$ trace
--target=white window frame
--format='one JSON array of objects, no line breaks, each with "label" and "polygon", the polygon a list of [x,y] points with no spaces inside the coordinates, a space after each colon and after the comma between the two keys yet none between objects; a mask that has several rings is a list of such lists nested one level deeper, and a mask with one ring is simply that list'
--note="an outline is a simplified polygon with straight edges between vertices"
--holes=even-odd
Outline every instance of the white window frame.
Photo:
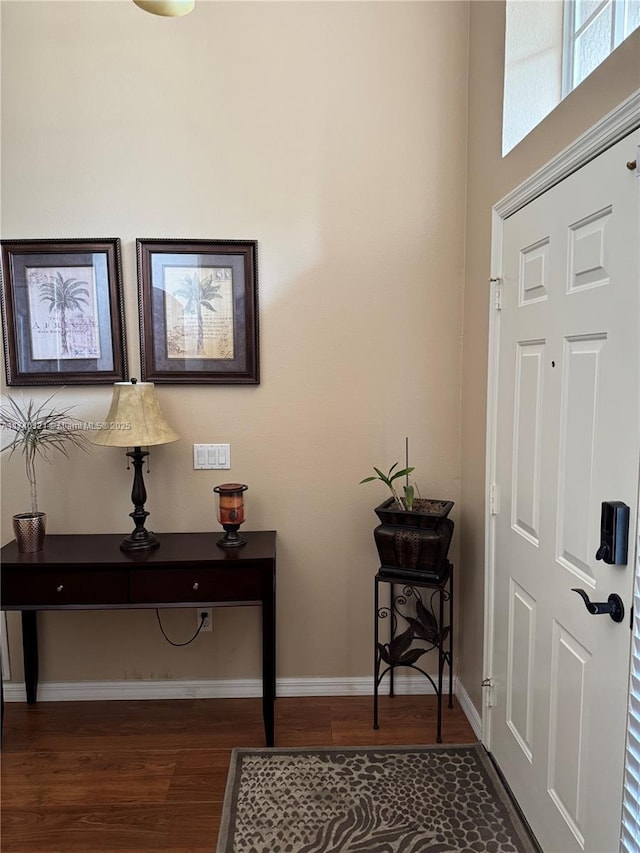
[{"label": "white window frame", "polygon": [[562,98],[566,97],[582,80],[575,82],[574,66],[575,46],[578,39],[592,24],[597,18],[608,10],[607,14],[612,16],[611,39],[608,55],[619,46],[630,33],[628,22],[628,11],[632,3],[636,3],[640,0],[602,0],[596,8],[580,26],[576,28],[576,12],[581,0],[564,0],[564,6],[562,80]]}]

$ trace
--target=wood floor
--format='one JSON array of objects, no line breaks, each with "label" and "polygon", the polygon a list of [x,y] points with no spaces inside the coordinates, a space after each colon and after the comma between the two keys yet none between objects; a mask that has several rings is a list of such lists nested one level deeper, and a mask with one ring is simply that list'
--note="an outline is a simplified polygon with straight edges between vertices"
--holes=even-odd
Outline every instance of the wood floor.
[{"label": "wood floor", "polygon": [[[263,747],[264,743],[260,699],[40,703],[35,706],[7,702],[5,709],[2,766],[2,819],[1,850],[5,853],[191,853],[214,853],[231,749],[237,747]],[[379,699],[379,730],[372,729],[372,698],[279,698],[276,703],[276,746],[336,746],[429,744],[435,742],[435,696],[385,697]],[[454,709],[443,709],[443,742],[470,743],[477,739],[456,701]]]}]

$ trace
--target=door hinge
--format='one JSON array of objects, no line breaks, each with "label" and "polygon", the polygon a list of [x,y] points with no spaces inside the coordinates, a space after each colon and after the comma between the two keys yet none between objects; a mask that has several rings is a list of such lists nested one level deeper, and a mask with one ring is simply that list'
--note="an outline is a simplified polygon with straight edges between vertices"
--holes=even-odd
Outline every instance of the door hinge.
[{"label": "door hinge", "polygon": [[495,684],[492,678],[486,678],[481,682],[481,686],[485,689],[484,696],[485,706],[488,708],[492,708],[496,707],[496,699]]},{"label": "door hinge", "polygon": [[503,310],[502,309],[502,288],[503,282],[501,277],[491,277],[489,282],[492,282],[494,286],[494,308],[499,311]]},{"label": "door hinge", "polygon": [[500,513],[500,489],[499,485],[494,483],[490,485],[489,502],[489,509],[490,515],[496,515]]}]

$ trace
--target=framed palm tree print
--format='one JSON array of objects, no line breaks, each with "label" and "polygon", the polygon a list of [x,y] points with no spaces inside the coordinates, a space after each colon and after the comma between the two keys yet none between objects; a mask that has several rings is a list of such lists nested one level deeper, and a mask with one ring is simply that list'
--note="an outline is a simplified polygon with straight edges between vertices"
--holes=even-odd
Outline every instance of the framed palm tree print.
[{"label": "framed palm tree print", "polygon": [[207,384],[259,384],[257,248],[257,241],[221,240],[137,239],[137,252],[141,347],[141,371],[143,380],[158,383]]},{"label": "framed palm tree print", "polygon": [[2,314],[6,378],[9,386],[40,385],[109,384],[127,379],[120,243],[118,238],[95,239],[2,240]]}]

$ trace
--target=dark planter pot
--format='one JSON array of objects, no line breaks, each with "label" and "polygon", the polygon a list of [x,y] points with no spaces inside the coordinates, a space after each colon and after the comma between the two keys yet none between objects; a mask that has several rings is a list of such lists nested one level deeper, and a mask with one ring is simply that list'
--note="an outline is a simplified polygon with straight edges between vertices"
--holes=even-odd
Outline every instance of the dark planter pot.
[{"label": "dark planter pot", "polygon": [[446,518],[454,505],[453,501],[431,500],[416,500],[411,511],[400,509],[394,499],[390,498],[374,510],[382,523],[373,532],[381,563],[380,573],[390,577],[414,576],[418,579],[439,583],[447,574],[447,557],[454,527],[453,521]]}]

